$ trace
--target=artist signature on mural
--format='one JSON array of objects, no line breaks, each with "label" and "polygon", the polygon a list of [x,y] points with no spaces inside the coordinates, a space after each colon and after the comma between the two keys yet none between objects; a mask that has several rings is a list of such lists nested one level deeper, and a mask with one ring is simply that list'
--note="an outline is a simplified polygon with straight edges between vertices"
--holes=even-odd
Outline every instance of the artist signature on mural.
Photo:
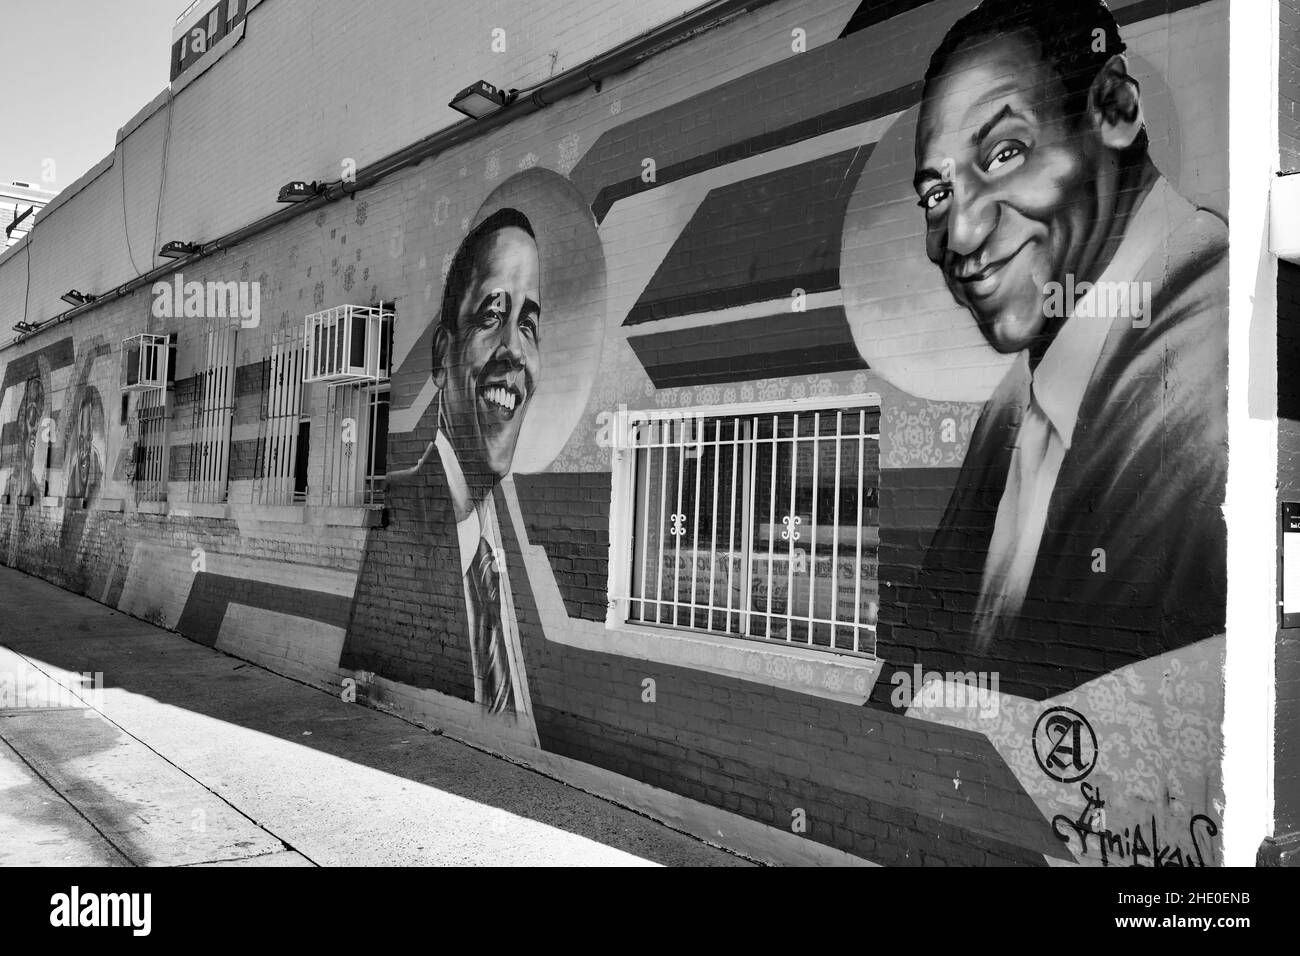
[{"label": "artist signature on mural", "polygon": [[[1176,844],[1162,844],[1154,815],[1150,818],[1150,841],[1149,845],[1140,823],[1119,832],[1108,829],[1105,824],[1104,803],[1100,789],[1084,782],[1079,789],[1085,800],[1085,807],[1077,819],[1071,820],[1067,814],[1059,814],[1052,819],[1053,831],[1077,857],[1088,856],[1091,846],[1096,848],[1103,866],[1118,865],[1164,867],[1207,867],[1206,853],[1210,851],[1210,843],[1219,831],[1217,824],[1205,814],[1194,814],[1188,825],[1189,850]],[[1078,851],[1073,845],[1077,839]]]},{"label": "artist signature on mural", "polygon": [[1051,778],[1066,783],[1078,781],[1089,775],[1096,765],[1098,757],[1097,738],[1091,726],[1082,714],[1068,707],[1053,707],[1044,712],[1035,724],[1032,737],[1035,757],[1041,769]]}]

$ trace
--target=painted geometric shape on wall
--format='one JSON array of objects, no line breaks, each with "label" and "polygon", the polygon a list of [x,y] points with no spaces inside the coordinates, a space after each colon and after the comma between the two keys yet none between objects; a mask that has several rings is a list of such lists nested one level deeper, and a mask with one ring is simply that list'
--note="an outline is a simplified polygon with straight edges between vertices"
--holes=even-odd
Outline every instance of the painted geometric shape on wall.
[{"label": "painted geometric shape on wall", "polygon": [[[917,103],[920,94],[919,65],[903,57],[881,69],[863,70],[863,60],[877,59],[872,38],[864,34],[809,50],[603,132],[570,173],[570,179],[589,200],[598,223],[618,200],[722,166],[887,116]],[[656,173],[653,183],[641,179],[643,158],[654,158]]]},{"label": "painted geometric shape on wall", "polygon": [[838,288],[840,232],[851,188],[872,150],[865,147],[839,152],[711,191],[674,244],[623,324],[629,326],[676,316],[693,315],[783,298],[790,302],[797,288],[809,295]]},{"label": "painted geometric shape on wall", "polygon": [[868,366],[858,353],[842,307],[838,306],[791,313],[787,300],[781,300],[771,315],[723,323],[707,323],[685,328],[629,336],[628,341],[657,389],[864,369]]},{"label": "painted geometric shape on wall", "polygon": [[862,0],[852,16],[840,34],[842,38],[876,25],[884,21],[916,9],[932,2],[932,0]]}]

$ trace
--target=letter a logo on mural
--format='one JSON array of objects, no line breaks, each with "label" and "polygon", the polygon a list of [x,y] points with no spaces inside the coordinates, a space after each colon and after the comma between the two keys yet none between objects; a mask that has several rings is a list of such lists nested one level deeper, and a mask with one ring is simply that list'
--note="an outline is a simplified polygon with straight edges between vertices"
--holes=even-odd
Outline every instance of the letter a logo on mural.
[{"label": "letter a logo on mural", "polygon": [[1041,769],[1051,778],[1064,783],[1076,782],[1088,776],[1097,764],[1098,752],[1095,733],[1084,716],[1070,707],[1053,707],[1044,712],[1035,724],[1032,741],[1036,759]]}]

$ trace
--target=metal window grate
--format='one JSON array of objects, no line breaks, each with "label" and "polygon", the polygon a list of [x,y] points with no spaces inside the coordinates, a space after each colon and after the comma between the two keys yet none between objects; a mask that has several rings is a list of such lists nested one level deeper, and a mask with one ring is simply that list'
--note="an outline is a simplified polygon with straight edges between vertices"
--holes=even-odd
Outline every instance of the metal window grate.
[{"label": "metal window grate", "polygon": [[167,335],[143,333],[125,339],[122,344],[119,389],[126,391],[166,388],[171,378],[171,363],[175,349]]},{"label": "metal window grate", "polygon": [[199,374],[198,399],[193,408],[189,476],[189,501],[221,504],[227,497],[231,433],[234,407],[233,392],[236,353],[235,348],[237,327],[225,325],[211,325],[206,334],[206,357],[204,370]]},{"label": "metal window grate", "polygon": [[140,393],[136,406],[136,432],[134,448],[132,481],[136,501],[165,501],[167,496],[167,451],[166,434],[167,416],[166,389],[151,389]]},{"label": "metal window grate", "polygon": [[377,386],[347,385],[330,388],[327,398],[323,463],[323,492],[325,503],[332,506],[347,507],[380,504],[384,501],[389,401],[390,391],[387,385]]},{"label": "metal window grate", "polygon": [[878,590],[879,406],[875,405],[765,413],[664,418],[662,413],[631,414],[626,439],[633,472],[630,488],[631,568],[625,602],[627,621],[797,644],[831,651],[874,655]]},{"label": "metal window grate", "polygon": [[303,330],[298,327],[274,332],[265,368],[267,380],[261,412],[261,428],[255,477],[254,499],[258,504],[272,505],[289,504],[306,499],[306,486],[296,479],[303,473],[300,459],[308,454],[301,421],[303,386]]},{"label": "metal window grate", "polygon": [[306,316],[304,324],[305,366],[304,382],[322,382],[337,385],[364,381],[381,382],[389,378],[390,345],[394,312],[382,302],[377,306],[342,305]]}]

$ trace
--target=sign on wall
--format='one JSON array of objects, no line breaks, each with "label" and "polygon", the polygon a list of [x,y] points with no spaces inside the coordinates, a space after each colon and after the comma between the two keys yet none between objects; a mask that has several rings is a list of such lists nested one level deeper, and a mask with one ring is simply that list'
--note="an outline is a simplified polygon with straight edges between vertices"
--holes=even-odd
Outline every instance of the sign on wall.
[{"label": "sign on wall", "polygon": [[250,0],[217,0],[205,10],[201,3],[195,3],[177,20],[173,32],[170,79],[174,81],[207,54],[219,41],[232,32],[245,20]]}]

